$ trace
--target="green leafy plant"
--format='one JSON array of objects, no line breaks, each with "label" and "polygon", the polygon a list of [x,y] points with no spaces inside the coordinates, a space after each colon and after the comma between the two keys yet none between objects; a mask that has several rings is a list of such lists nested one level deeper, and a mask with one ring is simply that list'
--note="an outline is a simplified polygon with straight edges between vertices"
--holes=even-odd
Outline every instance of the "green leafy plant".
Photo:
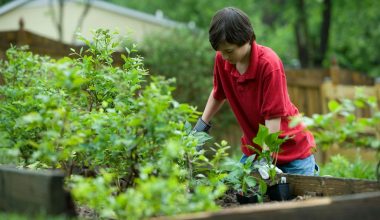
[{"label": "green leafy plant", "polygon": [[263,197],[265,194],[267,189],[267,185],[263,180],[252,175],[253,161],[256,155],[251,155],[253,156],[248,157],[245,163],[236,162],[234,159],[230,159],[224,164],[227,171],[228,169],[228,175],[225,179],[224,182],[238,193],[245,196],[257,195],[259,202],[263,202]]},{"label": "green leafy plant", "polygon": [[331,157],[329,162],[324,165],[321,169],[321,175],[328,175],[336,177],[349,178],[371,179],[375,180],[376,179],[375,174],[375,169],[373,165],[367,164],[359,157],[353,162],[351,162],[346,158],[343,156],[338,154]]},{"label": "green leafy plant", "polygon": [[[104,173],[94,179],[75,176],[72,180],[72,189],[74,194],[78,201],[91,207],[98,211],[101,218],[134,219],[144,219],[153,216],[168,216],[183,213],[187,213],[208,210],[218,210],[214,200],[222,195],[225,191],[225,187],[222,183],[216,186],[200,184],[190,186],[190,180],[187,178],[188,170],[171,161],[181,159],[183,150],[180,142],[171,140],[167,143],[167,147],[163,150],[160,159],[154,163],[148,164],[140,167],[140,177],[136,179],[136,185],[123,192],[119,192],[116,187],[111,187],[115,177],[108,173]],[[157,167],[161,167],[157,173]]]},{"label": "green leafy plant", "polygon": [[[279,154],[281,144],[285,142],[289,137],[279,138],[279,136],[281,132],[269,133],[269,129],[265,126],[260,124],[258,132],[256,136],[252,141],[263,149],[261,151],[255,148],[252,147],[259,155],[257,159],[259,162],[260,160],[266,162],[262,165],[267,167],[270,180],[274,183],[276,174],[277,155]],[[259,168],[261,167],[256,167]]]},{"label": "green leafy plant", "polygon": [[[317,146],[324,152],[335,146],[344,147],[360,147],[376,149],[378,153],[380,149],[380,142],[379,138],[380,132],[380,112],[378,108],[378,100],[374,97],[366,97],[361,90],[357,88],[356,92],[356,96],[353,100],[349,99],[333,100],[328,103],[329,113],[325,114],[315,114],[311,117],[305,117],[293,119],[291,126],[298,124],[301,120],[306,124],[313,134],[315,138]],[[357,112],[366,108],[370,115],[369,117],[362,117],[358,116]],[[335,174],[341,172],[340,170],[333,171],[332,169],[338,166],[329,165],[329,172]],[[341,157],[337,157],[333,160],[337,163],[343,160]],[[360,159],[358,158],[353,164],[357,164]],[[368,171],[370,170],[364,169],[362,171]]]},{"label": "green leafy plant", "polygon": [[[143,60],[136,52],[135,48],[124,49],[130,53],[121,56],[125,63],[121,66],[113,66],[112,53],[121,46],[113,33],[105,30],[96,30],[92,40],[82,39],[86,44],[88,49],[73,51],[72,56],[57,60],[32,54],[25,48],[14,47],[7,51],[7,60],[0,63],[0,69],[7,83],[0,87],[2,98],[0,105],[0,133],[1,151],[13,157],[6,157],[2,161],[31,168],[63,169],[67,174],[70,188],[79,203],[92,208],[104,218],[138,219],[156,216],[217,209],[215,199],[221,196],[226,189],[221,180],[224,174],[215,169],[206,173],[196,166],[196,161],[216,167],[225,156],[227,147],[226,143],[218,144],[214,159],[208,160],[194,149],[204,139],[189,133],[189,122],[194,122],[199,116],[194,107],[177,102],[172,96],[173,80],[167,80],[159,76],[149,76],[143,65]],[[199,181],[194,176],[203,173],[207,180]],[[73,173],[86,175],[86,171],[95,177],[74,176]]]},{"label": "green leafy plant", "polygon": [[[176,90],[172,91],[175,99],[181,102],[185,102],[197,107],[197,109],[202,109],[208,98],[212,85],[211,74],[213,70],[213,65],[215,54],[207,39],[207,32],[199,30],[198,31],[190,30],[187,28],[181,28],[179,29],[169,30],[163,33],[161,32],[153,34],[145,38],[143,43],[140,48],[145,57],[144,63],[151,73],[161,75],[170,78],[176,78]],[[215,138],[226,138],[225,127],[235,123],[235,119],[227,108],[222,108],[220,113],[214,119],[213,127],[217,130],[223,132],[211,133]]]},{"label": "green leafy plant", "polygon": [[[380,141],[377,136],[380,134],[379,126],[380,120],[380,113],[377,106],[377,99],[374,97],[367,97],[358,90],[356,94],[356,98],[352,100],[348,99],[343,99],[339,101],[332,100],[328,104],[330,112],[326,114],[315,114],[311,117],[303,117],[302,119],[314,135],[318,146],[325,150],[329,149],[331,146],[338,145],[344,147],[370,147],[376,149],[380,149]],[[371,112],[371,117],[358,117],[355,111],[366,108]],[[300,122],[296,119],[292,124],[294,125]]]},{"label": "green leafy plant", "polygon": [[[228,175],[225,180],[226,184],[231,187],[235,190],[243,195],[258,195],[259,201],[262,202],[268,186],[267,182],[260,178],[256,175],[253,175],[253,170],[265,168],[268,171],[270,179],[272,183],[270,184],[275,184],[276,169],[275,165],[277,161],[277,156],[276,156],[280,149],[280,145],[287,140],[287,137],[283,138],[279,138],[280,132],[274,133],[269,133],[268,128],[262,125],[259,125],[259,130],[256,137],[252,141],[266,150],[261,151],[250,146],[250,148],[257,152],[258,157],[255,155],[248,157],[245,163],[237,163],[233,160],[229,160],[225,165],[226,165],[225,169],[229,171]],[[263,163],[259,163],[256,161],[264,161]]]},{"label": "green leafy plant", "polygon": [[225,140],[220,143],[221,144],[215,143],[215,146],[211,146],[208,151],[212,151],[208,153],[205,149],[195,153],[189,160],[189,162],[192,166],[191,170],[193,178],[192,180],[194,185],[205,185],[216,186],[223,183],[223,181],[227,175],[226,170],[223,169],[224,162],[228,159],[228,155],[227,151],[230,147]]}]

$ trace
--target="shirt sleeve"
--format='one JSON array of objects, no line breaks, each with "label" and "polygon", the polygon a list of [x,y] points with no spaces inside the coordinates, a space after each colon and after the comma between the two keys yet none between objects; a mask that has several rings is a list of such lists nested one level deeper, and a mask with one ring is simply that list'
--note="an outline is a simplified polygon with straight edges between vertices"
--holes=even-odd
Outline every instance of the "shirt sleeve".
[{"label": "shirt sleeve", "polygon": [[290,101],[287,90],[285,73],[284,73],[283,69],[278,69],[272,71],[264,77],[263,86],[263,101],[261,109],[261,114],[264,118],[266,120],[279,117],[286,116],[287,105]]},{"label": "shirt sleeve", "polygon": [[218,62],[218,53],[215,58],[213,74],[213,97],[217,100],[224,100],[226,97],[223,89],[221,77],[221,73],[222,63]]}]

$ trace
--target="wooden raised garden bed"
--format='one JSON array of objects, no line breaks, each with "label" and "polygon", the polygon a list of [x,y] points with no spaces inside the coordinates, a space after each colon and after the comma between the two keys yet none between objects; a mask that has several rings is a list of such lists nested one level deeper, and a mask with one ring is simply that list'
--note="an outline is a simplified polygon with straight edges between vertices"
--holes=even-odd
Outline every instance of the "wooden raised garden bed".
[{"label": "wooden raised garden bed", "polygon": [[[233,208],[227,208],[217,212],[207,212],[176,216],[172,219],[207,219],[211,220],[238,219],[279,219],[283,220],[292,219],[361,219],[378,219],[380,215],[380,184],[376,181],[327,177],[312,177],[296,175],[283,174],[276,177],[280,178],[285,176],[290,186],[293,197],[297,196],[312,197],[306,199],[281,202],[272,202],[261,204],[246,205]],[[63,186],[64,174],[57,171],[34,171],[5,167],[0,167],[0,211],[4,211],[31,214],[35,213],[75,215],[74,206],[69,193],[64,190]],[[168,217],[162,217],[156,219],[168,219]]]},{"label": "wooden raised garden bed", "polygon": [[216,212],[201,213],[178,216],[174,219],[194,219],[223,220],[232,219],[236,220],[255,219],[275,219],[288,220],[331,219],[380,219],[380,183],[377,181],[327,177],[319,177],[283,174],[277,176],[277,178],[286,177],[291,189],[293,197],[299,196],[312,197],[305,200],[297,200],[259,204],[246,205],[233,208],[229,208]]},{"label": "wooden raised garden bed", "polygon": [[64,190],[64,173],[57,170],[43,170],[39,171],[33,170],[18,169],[13,167],[0,166],[0,211],[7,212],[31,214],[64,215],[72,216],[76,215],[73,202],[71,198],[70,193]]}]

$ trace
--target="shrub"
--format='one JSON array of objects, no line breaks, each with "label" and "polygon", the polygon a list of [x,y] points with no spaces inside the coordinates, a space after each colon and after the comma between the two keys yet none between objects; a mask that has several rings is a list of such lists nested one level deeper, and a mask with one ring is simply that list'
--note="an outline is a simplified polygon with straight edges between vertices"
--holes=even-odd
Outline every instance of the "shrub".
[{"label": "shrub", "polygon": [[[193,135],[189,122],[193,122],[199,116],[193,107],[177,102],[172,96],[172,81],[159,76],[149,76],[143,65],[141,56],[131,54],[136,52],[135,48],[126,49],[132,53],[121,56],[125,63],[120,67],[112,66],[112,54],[119,46],[119,41],[107,30],[97,30],[92,41],[82,38],[89,48],[87,50],[73,51],[72,57],[56,60],[32,54],[24,48],[11,48],[7,53],[7,61],[0,63],[0,71],[4,76],[6,84],[0,88],[3,99],[0,105],[0,139],[2,152],[13,156],[12,163],[33,168],[41,168],[63,169],[66,173],[72,190],[77,201],[94,209],[104,218],[138,219],[162,215],[173,215],[178,213],[218,209],[214,200],[224,192],[225,187],[220,180],[224,174],[213,171],[205,172],[197,168],[196,162],[207,161],[203,155],[204,151],[198,152],[194,148],[205,138],[205,134]],[[207,165],[217,167],[219,162],[224,156],[225,143],[216,155],[217,159]],[[81,173],[85,169],[89,169],[95,177],[91,178],[70,175]],[[202,174],[214,176],[206,181],[195,181],[194,175]]]},{"label": "shrub", "polygon": [[[212,89],[213,75],[213,68],[215,53],[209,43],[207,33],[202,31],[195,32],[188,29],[177,29],[170,31],[157,33],[145,38],[141,49],[145,55],[145,63],[147,67],[153,75],[157,74],[162,75],[168,78],[175,78],[176,82],[176,90],[172,92],[174,96],[179,101],[188,103],[193,106],[197,107],[197,110],[202,111],[204,107]],[[211,130],[213,136],[224,140],[229,131],[225,128],[230,128],[232,124],[237,126],[235,118],[226,104],[213,120],[213,125],[214,129]],[[214,130],[219,132],[213,132]]]},{"label": "shrub", "polygon": [[[376,149],[380,149],[380,142],[376,136],[380,133],[379,127],[378,126],[380,122],[380,113],[377,106],[377,99],[374,97],[367,97],[361,94],[359,89],[357,92],[357,97],[353,100],[347,99],[343,99],[338,102],[334,100],[329,102],[328,105],[330,112],[326,114],[315,114],[311,117],[304,117],[303,120],[312,131],[315,137],[318,146],[325,150],[334,145],[338,145],[344,147],[368,147]],[[367,107],[371,113],[371,117],[359,117],[356,115],[356,111]],[[298,117],[293,122],[294,124],[299,123]]]},{"label": "shrub", "polygon": [[367,164],[362,161],[360,157],[359,157],[353,162],[348,161],[344,156],[338,154],[338,155],[333,156],[330,158],[330,162],[329,162],[322,167],[321,168],[321,175],[330,175],[335,177],[350,178],[370,179],[374,180],[376,179],[374,166]]}]

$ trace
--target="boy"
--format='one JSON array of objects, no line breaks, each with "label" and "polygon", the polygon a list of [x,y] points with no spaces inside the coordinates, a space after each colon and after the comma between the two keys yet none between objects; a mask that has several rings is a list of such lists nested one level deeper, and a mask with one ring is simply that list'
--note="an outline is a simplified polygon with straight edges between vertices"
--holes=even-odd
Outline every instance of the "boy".
[{"label": "boy", "polygon": [[214,68],[214,75],[213,88],[206,105],[204,112],[194,128],[197,131],[207,132],[210,127],[209,122],[227,99],[243,132],[241,149],[244,155],[240,161],[244,163],[247,158],[254,153],[246,145],[252,146],[260,150],[262,149],[251,141],[258,133],[259,124],[264,124],[271,133],[281,131],[280,137],[293,137],[281,145],[277,160],[277,167],[286,173],[309,175],[314,175],[317,168],[312,150],[315,145],[314,139],[311,133],[305,130],[305,127],[301,124],[293,128],[289,127],[290,118],[299,114],[298,110],[291,102],[287,90],[286,78],[281,60],[270,48],[256,44],[254,31],[247,15],[239,9],[228,7],[218,11],[212,19],[209,31],[209,40],[216,53]]}]

